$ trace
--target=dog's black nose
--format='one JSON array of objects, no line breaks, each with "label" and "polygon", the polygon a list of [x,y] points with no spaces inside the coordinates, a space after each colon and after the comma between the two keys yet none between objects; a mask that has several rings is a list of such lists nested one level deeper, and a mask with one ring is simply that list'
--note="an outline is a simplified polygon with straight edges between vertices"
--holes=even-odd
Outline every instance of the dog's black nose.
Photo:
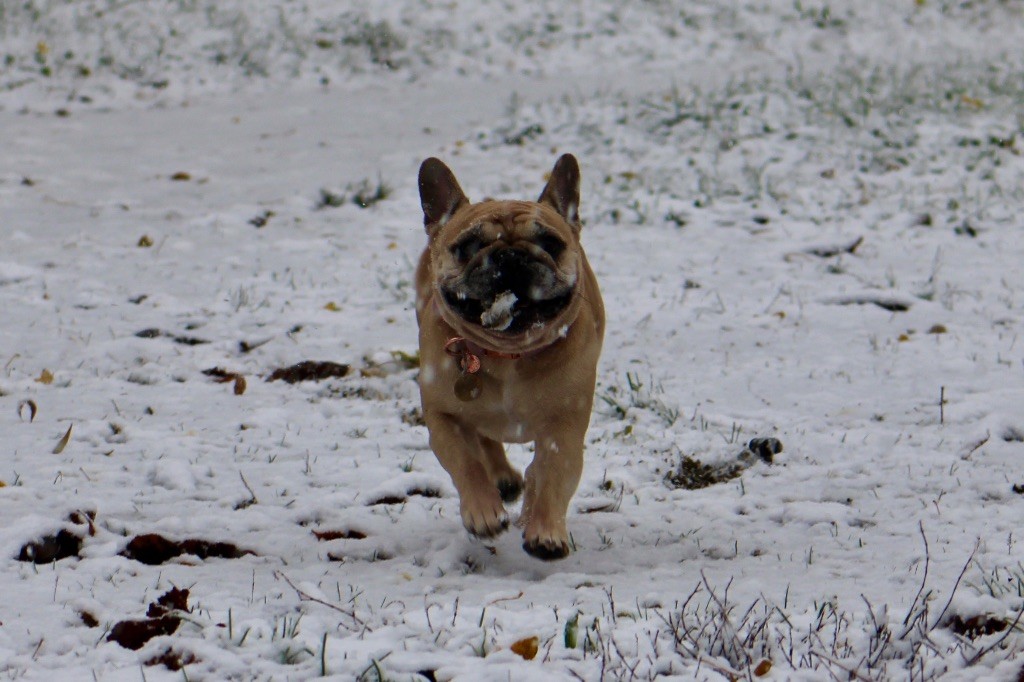
[{"label": "dog's black nose", "polygon": [[519,249],[510,248],[499,251],[493,255],[495,286],[495,291],[511,291],[518,297],[523,298],[533,284],[533,269],[531,265],[532,259],[526,252]]}]

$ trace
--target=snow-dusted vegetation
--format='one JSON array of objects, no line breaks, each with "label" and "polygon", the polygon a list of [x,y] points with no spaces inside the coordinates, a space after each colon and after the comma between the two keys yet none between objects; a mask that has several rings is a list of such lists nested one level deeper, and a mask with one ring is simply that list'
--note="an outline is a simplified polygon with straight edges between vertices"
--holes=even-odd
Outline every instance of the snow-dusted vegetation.
[{"label": "snow-dusted vegetation", "polygon": [[[0,4],[0,516],[0,675],[3,679],[194,680],[703,679],[1016,680],[1024,673],[1024,340],[1024,50],[1024,9],[1014,1],[539,2],[142,2],[30,0]],[[488,543],[463,532],[454,488],[430,451],[419,411],[412,269],[425,240],[415,178],[423,157],[444,158],[471,197],[535,198],[555,157],[566,151],[581,159],[583,242],[601,285],[609,320],[583,477],[568,518],[575,553],[552,564],[525,555],[517,528]],[[517,445],[510,456],[521,467],[531,452]]]}]

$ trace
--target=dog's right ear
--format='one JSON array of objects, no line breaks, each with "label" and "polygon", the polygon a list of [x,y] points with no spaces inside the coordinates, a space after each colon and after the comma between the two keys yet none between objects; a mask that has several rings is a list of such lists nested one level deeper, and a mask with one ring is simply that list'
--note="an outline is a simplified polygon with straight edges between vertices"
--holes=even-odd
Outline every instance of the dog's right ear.
[{"label": "dog's right ear", "polygon": [[419,172],[418,181],[425,228],[429,234],[446,223],[459,208],[469,203],[451,170],[439,159],[431,157],[422,162]]}]

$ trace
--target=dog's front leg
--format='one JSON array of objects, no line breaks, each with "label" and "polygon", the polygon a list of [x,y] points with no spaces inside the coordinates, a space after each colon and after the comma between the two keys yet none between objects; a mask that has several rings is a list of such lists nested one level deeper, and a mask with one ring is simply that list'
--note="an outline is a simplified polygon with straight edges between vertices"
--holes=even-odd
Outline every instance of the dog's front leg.
[{"label": "dog's front leg", "polygon": [[573,425],[561,422],[558,430],[552,430],[552,435],[539,438],[535,443],[535,455],[533,461],[526,470],[526,488],[523,508],[520,522],[524,527],[524,551],[544,561],[565,558],[570,550],[566,519],[569,503],[577,488],[582,473],[584,441],[587,424]]},{"label": "dog's front leg", "polygon": [[450,415],[429,411],[423,415],[428,428],[430,446],[444,469],[448,472],[459,494],[461,515],[464,526],[471,534],[481,537],[491,537],[499,534],[508,527],[508,520],[498,488],[492,483],[483,464],[480,437],[477,432],[460,423]]}]

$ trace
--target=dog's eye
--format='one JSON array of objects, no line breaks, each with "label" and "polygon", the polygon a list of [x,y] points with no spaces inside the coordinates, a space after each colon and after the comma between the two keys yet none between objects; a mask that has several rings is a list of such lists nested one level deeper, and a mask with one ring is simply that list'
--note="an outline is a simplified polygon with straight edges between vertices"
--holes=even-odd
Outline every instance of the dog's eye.
[{"label": "dog's eye", "polygon": [[545,251],[553,260],[557,260],[566,247],[565,243],[559,238],[548,232],[537,237],[537,245]]},{"label": "dog's eye", "polygon": [[483,247],[483,243],[477,236],[472,236],[464,239],[451,247],[451,252],[454,258],[461,264],[467,264]]}]

